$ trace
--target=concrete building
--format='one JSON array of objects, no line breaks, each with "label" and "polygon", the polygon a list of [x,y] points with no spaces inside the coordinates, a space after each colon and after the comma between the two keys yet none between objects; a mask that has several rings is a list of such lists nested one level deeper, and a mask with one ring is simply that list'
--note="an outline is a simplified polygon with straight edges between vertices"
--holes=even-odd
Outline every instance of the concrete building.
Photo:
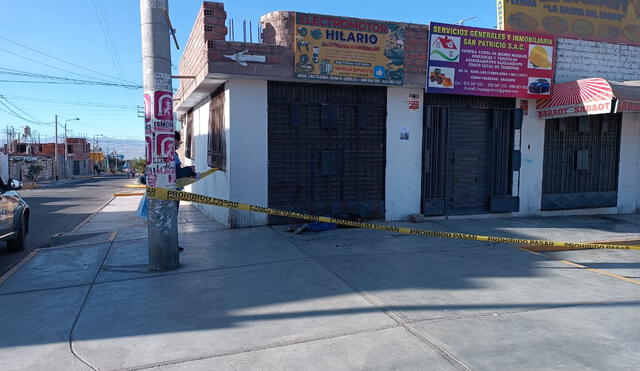
[{"label": "concrete building", "polygon": [[26,170],[30,164],[37,163],[45,168],[38,179],[42,180],[55,178],[56,173],[59,178],[68,178],[73,176],[86,175],[92,175],[92,162],[90,158],[91,147],[86,138],[67,138],[66,161],[65,160],[65,147],[64,143],[58,143],[57,160],[59,165],[56,172],[53,168],[55,165],[53,160],[55,149],[55,143],[25,143],[18,141],[11,142],[6,148],[11,166],[10,176],[14,178],[22,180],[26,174]]},{"label": "concrete building", "polygon": [[[640,208],[639,113],[633,112],[546,120],[539,117],[537,100],[425,93],[430,26],[340,17],[307,15],[286,11],[269,13],[261,18],[263,32],[261,43],[226,42],[225,10],[222,3],[203,2],[180,63],[181,84],[175,96],[175,109],[184,127],[184,163],[202,171],[218,166],[221,170],[189,187],[187,191],[239,202],[332,216],[353,213],[372,219],[401,220],[416,212],[436,217],[472,217],[634,212]],[[381,80],[351,79],[332,80],[331,68],[358,68],[358,64],[326,66],[319,50],[309,47],[306,27],[295,27],[301,23],[343,22],[359,29],[390,26],[401,41],[391,38],[405,58],[400,68],[393,65],[394,54],[385,52],[389,62]],[[640,47],[558,38],[555,82],[571,83],[577,79],[599,77],[614,81],[640,80]],[[266,215],[199,205],[203,212],[228,226],[238,227],[282,222]],[[612,59],[606,69],[597,67],[604,58]],[[621,58],[609,57],[614,50]],[[561,177],[569,173],[570,183]],[[613,94],[609,103],[617,104]],[[346,33],[337,36],[346,40]]]}]

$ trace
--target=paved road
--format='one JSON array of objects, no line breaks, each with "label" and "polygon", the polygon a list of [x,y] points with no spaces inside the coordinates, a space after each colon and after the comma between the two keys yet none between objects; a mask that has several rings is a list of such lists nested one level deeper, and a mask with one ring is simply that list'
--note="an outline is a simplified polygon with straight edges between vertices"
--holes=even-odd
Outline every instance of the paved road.
[{"label": "paved road", "polygon": [[30,232],[28,236],[28,246],[27,251],[16,253],[9,253],[3,243],[0,247],[0,275],[9,270],[33,249],[47,246],[52,235],[71,231],[86,218],[100,208],[110,199],[115,191],[121,190],[128,181],[125,177],[102,177],[82,180],[60,185],[38,189],[19,191],[30,207],[31,211]]}]

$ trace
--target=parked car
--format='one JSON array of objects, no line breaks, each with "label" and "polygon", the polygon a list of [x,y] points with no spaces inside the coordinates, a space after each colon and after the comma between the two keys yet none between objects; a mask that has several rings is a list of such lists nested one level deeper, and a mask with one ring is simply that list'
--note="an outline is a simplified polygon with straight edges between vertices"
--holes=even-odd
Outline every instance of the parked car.
[{"label": "parked car", "polygon": [[545,79],[537,79],[536,81],[532,82],[529,86],[529,92],[533,94],[544,94],[549,92],[550,90],[550,84],[549,80]]},{"label": "parked car", "polygon": [[29,206],[16,191],[22,188],[22,182],[10,178],[8,183],[0,176],[0,240],[5,241],[10,251],[23,251],[26,247],[26,238],[29,231]]}]

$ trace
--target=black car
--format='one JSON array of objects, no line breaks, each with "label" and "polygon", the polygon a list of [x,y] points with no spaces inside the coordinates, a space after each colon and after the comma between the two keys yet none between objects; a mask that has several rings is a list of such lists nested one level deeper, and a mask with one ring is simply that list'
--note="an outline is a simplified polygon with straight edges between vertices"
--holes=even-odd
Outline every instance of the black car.
[{"label": "black car", "polygon": [[6,241],[9,251],[23,251],[26,247],[26,237],[29,230],[29,207],[27,204],[16,191],[22,188],[22,182],[10,178],[8,183],[0,176],[0,240]]},{"label": "black car", "polygon": [[537,79],[536,81],[532,82],[529,86],[529,92],[533,94],[544,94],[549,92],[550,90],[550,82],[546,79]]}]

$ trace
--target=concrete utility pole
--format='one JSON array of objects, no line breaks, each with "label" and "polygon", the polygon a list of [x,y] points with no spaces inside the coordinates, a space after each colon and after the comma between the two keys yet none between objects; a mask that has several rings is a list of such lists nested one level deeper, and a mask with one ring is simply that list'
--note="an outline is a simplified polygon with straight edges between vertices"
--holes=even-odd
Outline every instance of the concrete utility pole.
[{"label": "concrete utility pole", "polygon": [[[145,112],[145,132],[147,148],[151,153],[147,160],[146,180],[148,187],[156,187],[175,189],[176,176],[174,142],[173,103],[171,77],[171,57],[168,18],[168,0],[140,0]],[[150,271],[163,271],[177,269],[179,265],[178,234],[177,227],[177,203],[173,201],[156,200],[148,199],[148,245],[149,267]]]},{"label": "concrete utility pole", "polygon": [[59,116],[55,115],[55,134],[54,155],[54,162],[53,175],[55,180],[57,181],[58,179],[58,127],[58,117]]}]

